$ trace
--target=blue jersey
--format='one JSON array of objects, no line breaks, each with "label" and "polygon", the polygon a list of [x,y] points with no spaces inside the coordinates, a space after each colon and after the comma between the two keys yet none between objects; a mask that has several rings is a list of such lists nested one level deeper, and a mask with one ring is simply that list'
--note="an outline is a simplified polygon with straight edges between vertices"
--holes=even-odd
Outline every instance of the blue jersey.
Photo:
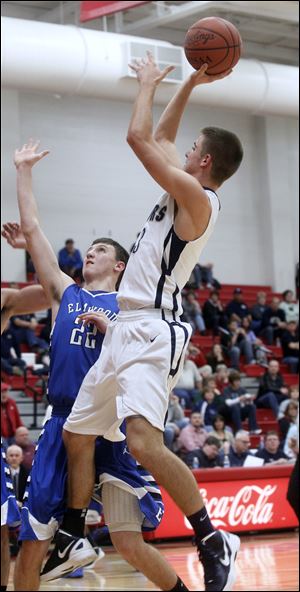
[{"label": "blue jersey", "polygon": [[110,320],[115,320],[118,312],[116,298],[117,292],[89,291],[80,287],[76,284],[72,284],[64,291],[55,323],[52,330],[51,337],[50,373],[48,385],[48,394],[49,402],[55,407],[71,409],[79,390],[84,377],[98,358],[101,350],[104,334],[100,333],[94,324],[85,325],[77,320],[80,313],[91,311],[104,312]]}]

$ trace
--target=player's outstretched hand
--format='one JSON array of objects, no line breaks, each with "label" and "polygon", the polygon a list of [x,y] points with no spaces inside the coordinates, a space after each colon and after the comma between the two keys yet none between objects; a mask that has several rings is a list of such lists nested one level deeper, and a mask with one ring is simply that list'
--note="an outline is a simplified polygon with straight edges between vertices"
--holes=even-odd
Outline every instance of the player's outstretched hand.
[{"label": "player's outstretched hand", "polygon": [[26,249],[26,241],[20,226],[17,222],[8,222],[3,224],[1,234],[6,240],[9,245],[16,249]]},{"label": "player's outstretched hand", "polygon": [[20,150],[17,149],[14,154],[14,163],[17,169],[18,168],[23,165],[27,165],[31,168],[37,162],[49,154],[49,150],[45,150],[37,153],[38,146],[39,148],[40,141],[34,140],[31,137],[28,142],[28,143],[24,144]]},{"label": "player's outstretched hand", "polygon": [[128,66],[136,73],[138,81],[141,85],[146,84],[152,84],[156,86],[165,78],[168,73],[174,70],[175,66],[168,66],[161,71],[154,60],[152,53],[149,51],[147,51],[147,58],[137,59],[131,64]]},{"label": "player's outstretched hand", "polygon": [[90,323],[94,324],[97,328],[99,332],[104,333],[106,332],[107,327],[110,323],[109,319],[108,318],[105,314],[100,312],[91,311],[89,312],[83,313],[79,315],[78,314],[78,319],[83,322],[84,326]]},{"label": "player's outstretched hand", "polygon": [[228,76],[232,73],[232,69],[227,70],[221,74],[215,75],[210,75],[206,74],[206,71],[208,67],[208,64],[203,64],[200,69],[193,72],[190,76],[190,78],[194,86],[196,86],[202,84],[210,83],[215,81],[220,80]]}]

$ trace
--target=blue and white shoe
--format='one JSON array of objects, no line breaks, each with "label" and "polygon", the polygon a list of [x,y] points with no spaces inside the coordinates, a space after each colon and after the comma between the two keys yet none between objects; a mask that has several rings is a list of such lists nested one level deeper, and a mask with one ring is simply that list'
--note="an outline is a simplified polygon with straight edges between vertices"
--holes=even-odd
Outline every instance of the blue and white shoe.
[{"label": "blue and white shoe", "polygon": [[205,591],[212,592],[231,591],[236,578],[235,567],[235,562],[240,546],[240,540],[238,536],[218,529],[214,534],[203,541],[196,537],[196,542],[200,560],[203,566],[204,571]]}]

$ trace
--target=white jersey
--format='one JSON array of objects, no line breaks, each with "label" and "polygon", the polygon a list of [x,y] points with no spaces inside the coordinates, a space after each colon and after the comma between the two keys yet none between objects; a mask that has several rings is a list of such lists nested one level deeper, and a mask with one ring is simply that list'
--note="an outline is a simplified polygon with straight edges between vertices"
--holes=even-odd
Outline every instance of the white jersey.
[{"label": "white jersey", "polygon": [[159,203],[155,206],[134,245],[119,289],[117,299],[120,310],[124,311],[148,308],[165,309],[172,312],[175,318],[182,314],[181,293],[199,259],[200,255],[212,232],[219,213],[220,204],[216,193],[209,189],[205,189],[211,204],[212,210],[208,225],[202,236],[193,241],[184,241],[177,236],[174,229],[175,215],[175,200],[165,193]]}]

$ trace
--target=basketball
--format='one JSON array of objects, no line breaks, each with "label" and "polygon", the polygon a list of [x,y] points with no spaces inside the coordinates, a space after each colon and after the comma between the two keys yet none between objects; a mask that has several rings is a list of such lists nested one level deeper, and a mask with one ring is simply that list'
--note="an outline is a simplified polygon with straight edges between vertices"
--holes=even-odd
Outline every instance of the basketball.
[{"label": "basketball", "polygon": [[227,20],[217,17],[208,17],[200,20],[195,23],[188,29],[184,43],[184,49],[186,57],[188,61],[194,69],[199,70],[204,63],[208,63],[207,75],[218,75],[234,67],[240,58],[241,53],[242,41],[239,33],[235,26]]}]

